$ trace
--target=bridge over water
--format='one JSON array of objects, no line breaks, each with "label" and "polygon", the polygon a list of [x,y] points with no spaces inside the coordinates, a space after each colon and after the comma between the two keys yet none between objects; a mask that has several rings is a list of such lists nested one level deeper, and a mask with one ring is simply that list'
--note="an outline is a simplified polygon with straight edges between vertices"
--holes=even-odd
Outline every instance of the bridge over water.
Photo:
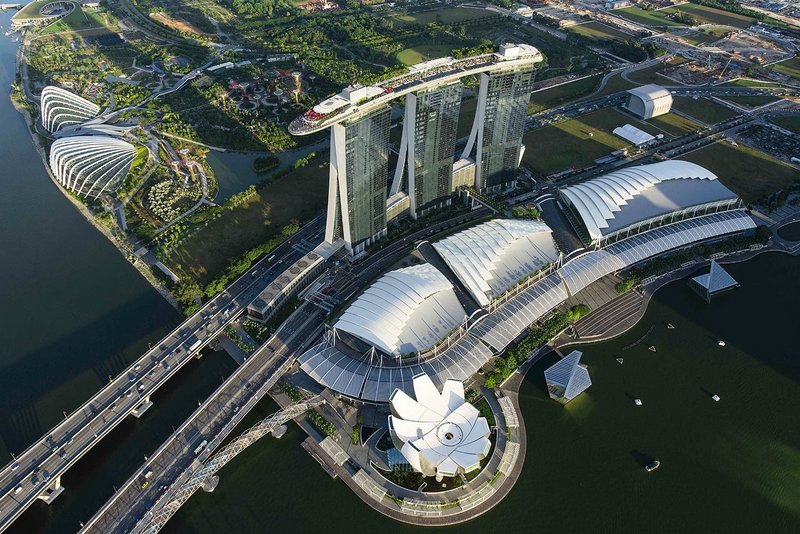
[{"label": "bridge over water", "polygon": [[200,356],[200,350],[220,333],[250,304],[260,291],[281,274],[285,268],[304,254],[293,248],[294,244],[320,232],[321,218],[317,217],[289,240],[276,249],[270,259],[264,259],[181,324],[77,409],[13,460],[0,471],[0,533],[4,530],[38,498],[50,504],[65,489],[61,484],[61,476],[130,414],[139,417],[152,406],[151,395],[193,358]]}]

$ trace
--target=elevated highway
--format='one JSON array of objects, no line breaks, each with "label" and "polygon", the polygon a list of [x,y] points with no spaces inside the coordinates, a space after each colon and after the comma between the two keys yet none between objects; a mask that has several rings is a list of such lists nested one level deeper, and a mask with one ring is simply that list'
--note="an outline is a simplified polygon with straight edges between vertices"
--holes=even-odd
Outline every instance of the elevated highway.
[{"label": "elevated highway", "polygon": [[321,215],[309,223],[290,239],[202,307],[199,311],[187,319],[82,405],[44,436],[31,445],[0,471],[0,533],[4,530],[38,498],[50,503],[65,489],[59,483],[63,474],[129,415],[140,416],[152,405],[150,396],[180,370],[187,362],[200,355],[200,350],[222,331],[270,283],[304,253],[292,246],[302,240],[319,240],[323,220]]},{"label": "elevated highway", "polygon": [[80,533],[94,533],[129,532],[139,523],[140,527],[152,523],[162,526],[202,483],[233,456],[227,457],[224,463],[215,462],[216,468],[197,478],[202,465],[221,444],[236,426],[291,366],[296,356],[323,328],[324,312],[312,304],[306,303],[293,313],[267,342],[258,349],[199,406],[195,411],[146,461],[113,495],[83,527]]}]

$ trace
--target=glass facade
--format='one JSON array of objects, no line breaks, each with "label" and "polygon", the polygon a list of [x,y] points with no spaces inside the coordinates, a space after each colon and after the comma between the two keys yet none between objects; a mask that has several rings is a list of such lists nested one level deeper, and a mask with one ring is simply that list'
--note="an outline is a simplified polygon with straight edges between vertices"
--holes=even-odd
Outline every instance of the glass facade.
[{"label": "glass facade", "polygon": [[480,189],[498,189],[515,180],[516,176],[533,80],[534,69],[530,66],[508,71],[483,75],[482,86],[486,84],[485,95],[483,132],[478,147],[478,158],[480,162]]},{"label": "glass facade", "polygon": [[408,140],[413,146],[413,168],[412,173],[413,191],[412,214],[423,215],[429,209],[449,202],[452,192],[452,180],[456,135],[463,87],[461,82],[417,93],[408,97],[407,105],[415,105],[413,139]]},{"label": "glass facade", "polygon": [[367,246],[386,233],[386,209],[390,118],[391,114],[390,107],[385,107],[361,118],[333,126],[331,145],[331,186],[336,189],[329,194],[329,223],[326,238],[330,241],[340,237],[344,239],[352,254],[358,254]]}]

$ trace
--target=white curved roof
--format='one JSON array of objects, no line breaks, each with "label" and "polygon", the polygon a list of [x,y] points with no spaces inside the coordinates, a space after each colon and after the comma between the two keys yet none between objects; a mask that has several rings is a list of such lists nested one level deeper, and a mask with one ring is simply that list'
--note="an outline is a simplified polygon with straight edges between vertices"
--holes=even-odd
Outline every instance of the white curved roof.
[{"label": "white curved roof", "polygon": [[649,84],[647,85],[631,88],[627,92],[636,96],[645,101],[649,101],[656,100],[660,98],[666,98],[673,99],[670,91],[663,87],[655,84]]},{"label": "white curved roof", "polygon": [[96,197],[105,192],[114,191],[125,177],[136,154],[136,150],[134,146],[122,140],[105,136],[81,136],[57,139],[51,146],[49,160],[51,169],[57,180],[68,190],[83,197]]},{"label": "white curved roof", "polygon": [[51,132],[56,132],[67,126],[77,125],[95,117],[100,113],[100,107],[93,103],[83,98],[57,86],[47,86],[41,92],[41,120],[44,127]]},{"label": "white curved roof", "polygon": [[530,274],[555,261],[558,255],[551,234],[551,229],[542,222],[526,220],[511,220],[500,219],[490,221],[457,233],[432,245],[478,302],[484,306],[489,304],[492,297],[502,293]]},{"label": "white curved roof", "polygon": [[415,470],[429,476],[455,476],[459,473],[467,473],[480,467],[480,461],[485,458],[491,447],[489,439],[490,429],[486,420],[473,405],[465,402],[463,384],[456,380],[446,380],[441,394],[427,374],[421,374],[413,378],[414,399],[400,389],[394,391],[389,400],[393,415],[389,415],[389,427],[395,438],[403,443],[401,452]]},{"label": "white curved roof", "polygon": [[458,300],[448,279],[430,264],[422,264],[396,270],[385,274],[356,299],[335,323],[334,328],[345,331],[363,340],[388,354],[398,354],[424,351],[433,346],[446,336],[464,320],[465,312]]},{"label": "white curved roof", "polygon": [[677,160],[671,160],[653,164],[625,168],[586,182],[564,188],[560,192],[561,196],[577,210],[593,241],[599,239],[648,219],[695,206],[722,201],[735,201],[737,196],[718,181],[716,175],[694,163]]}]

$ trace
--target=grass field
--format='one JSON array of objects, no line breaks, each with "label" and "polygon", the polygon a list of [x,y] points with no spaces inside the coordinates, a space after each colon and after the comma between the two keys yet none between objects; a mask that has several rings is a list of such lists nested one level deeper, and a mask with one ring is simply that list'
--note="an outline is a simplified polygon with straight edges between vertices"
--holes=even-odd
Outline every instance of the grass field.
[{"label": "grass field", "polygon": [[696,163],[712,171],[725,185],[736,193],[747,203],[755,202],[775,192],[787,189],[800,180],[800,173],[795,169],[759,151],[743,145],[735,147],[726,142],[722,141],[684,155],[680,159]]},{"label": "grass field", "polygon": [[702,125],[688,118],[673,113],[669,113],[648,120],[647,123],[652,124],[670,135],[678,137],[682,135],[702,129]]},{"label": "grass field", "polygon": [[770,95],[755,95],[753,96],[726,96],[723,100],[733,103],[746,108],[757,108],[780,100],[780,98]]},{"label": "grass field", "polygon": [[689,97],[675,97],[673,104],[674,108],[706,124],[713,124],[730,118],[735,116],[736,112],[722,105],[703,98],[695,100]]},{"label": "grass field", "polygon": [[107,14],[91,10],[84,11],[80,7],[76,7],[70,14],[56,22],[48,26],[41,32],[43,35],[71,31],[84,30],[105,27]]},{"label": "grass field", "polygon": [[522,141],[526,146],[524,163],[539,174],[547,175],[571,168],[583,168],[592,164],[594,160],[610,153],[615,150],[627,147],[629,143],[611,133],[614,128],[634,121],[630,118],[612,108],[604,108],[579,117],[533,130],[527,133]]},{"label": "grass field", "polygon": [[40,16],[40,9],[44,6],[54,0],[37,0],[27,4],[20,9],[12,18],[21,19],[35,18]]},{"label": "grass field", "polygon": [[293,219],[304,221],[311,218],[324,208],[327,197],[328,155],[323,153],[307,165],[261,188],[243,204],[230,210],[225,210],[222,215],[197,232],[171,253],[169,264],[181,272],[193,275],[204,285],[221,273],[231,258],[237,258],[245,252],[266,241],[276,234]]},{"label": "grass field", "polygon": [[769,87],[776,88],[783,87],[782,85],[775,83],[767,82],[763,81],[744,78],[740,78],[723,84],[721,85],[726,86],[731,86],[754,87]]},{"label": "grass field", "polygon": [[449,23],[457,23],[486,17],[495,16],[495,14],[482,9],[454,8],[446,8],[437,10],[421,12],[395,16],[396,19],[402,22],[409,23],[426,24],[434,22]]},{"label": "grass field", "polygon": [[659,11],[663,16],[680,11],[685,14],[688,14],[695,18],[698,24],[717,24],[743,28],[750,26],[756,20],[751,17],[696,4],[687,3],[679,6],[665,9]]},{"label": "grass field", "polygon": [[640,84],[649,84],[653,83],[658,84],[664,84],[668,82],[674,83],[658,73],[662,71],[668,66],[678,65],[686,62],[687,61],[679,56],[668,61],[666,65],[662,63],[657,64],[640,70],[634,71],[628,74],[628,78]]},{"label": "grass field", "polygon": [[398,53],[396,57],[398,61],[406,65],[413,65],[431,59],[448,56],[453,48],[453,45],[447,44],[434,45],[433,43],[428,45],[420,45],[405,49]]},{"label": "grass field", "polygon": [[698,45],[713,43],[718,40],[727,33],[725,30],[717,29],[707,29],[703,30],[693,31],[680,37],[693,44]]},{"label": "grass field", "polygon": [[585,36],[599,41],[614,40],[619,40],[624,41],[633,37],[631,34],[624,32],[605,24],[595,21],[582,24],[570,26],[569,30]]},{"label": "grass field", "polygon": [[537,91],[532,93],[528,109],[529,113],[536,113],[559,105],[566,102],[585,95],[591,92],[597,85],[602,77],[602,75],[598,74],[557,86]]},{"label": "grass field", "polygon": [[774,70],[786,74],[795,78],[800,79],[800,57],[796,56],[795,57],[778,63],[773,64],[769,67]]},{"label": "grass field", "polygon": [[781,117],[776,117],[770,118],[771,122],[779,126],[795,133],[800,134],[800,116],[785,116]]},{"label": "grass field", "polygon": [[680,26],[680,24],[666,18],[661,11],[650,11],[635,7],[626,8],[614,10],[613,14],[640,24],[647,26]]},{"label": "grass field", "polygon": [[638,86],[638,84],[630,82],[624,79],[618,74],[616,74],[609,79],[602,91],[599,92],[596,96],[602,96],[625,90]]}]

